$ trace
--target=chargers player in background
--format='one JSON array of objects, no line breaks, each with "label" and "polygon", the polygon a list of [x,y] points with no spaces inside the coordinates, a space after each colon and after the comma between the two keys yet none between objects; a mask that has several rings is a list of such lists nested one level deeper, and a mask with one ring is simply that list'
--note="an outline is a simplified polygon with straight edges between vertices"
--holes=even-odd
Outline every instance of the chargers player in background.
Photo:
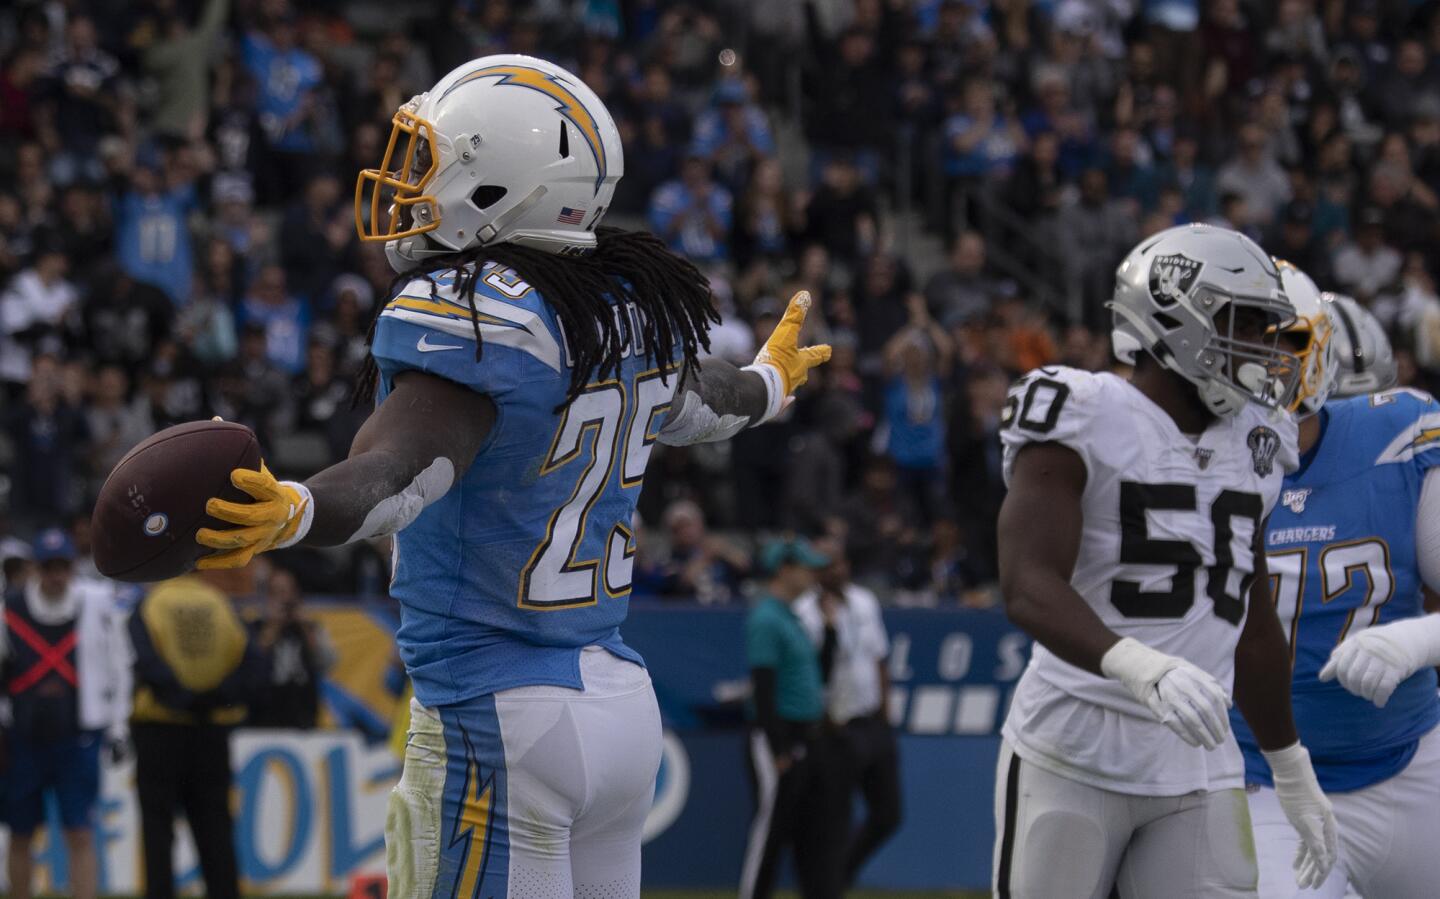
[{"label": "chargers player in background", "polygon": [[661,749],[660,715],[642,660],[621,639],[635,549],[631,520],[652,446],[719,440],[772,418],[830,348],[796,346],[809,295],[797,294],[752,367],[697,360],[715,316],[706,279],[651,235],[596,228],[624,169],[618,131],[598,97],[573,75],[541,59],[508,55],[474,59],[398,110],[382,165],[358,177],[355,215],[362,239],[383,241],[399,287],[373,325],[371,374],[362,387],[380,400],[344,460],[302,483],[278,482],[266,471],[235,470],[231,479],[254,503],[209,502],[209,513],[240,528],[199,531],[199,542],[221,551],[201,559],[202,568],[245,565],[256,552],[302,543],[324,547],[396,533],[393,593],[403,608],[397,641],[415,691],[402,777],[391,797],[386,829],[389,890],[397,898],[633,899],[639,896],[642,827],[650,806]]},{"label": "chargers player in background", "polygon": [[1303,837],[1295,874],[1301,883],[1321,882],[1335,859],[1334,821],[1291,720],[1285,637],[1271,605],[1261,543],[1264,520],[1279,497],[1282,475],[1297,465],[1294,422],[1283,412],[1295,390],[1300,361],[1278,347],[1278,329],[1294,316],[1272,260],[1246,236],[1224,229],[1194,224],[1166,230],[1136,246],[1117,269],[1112,338],[1118,356],[1135,366],[1132,379],[1062,368],[1040,368],[1012,388],[1001,422],[1008,493],[998,523],[1001,586],[1010,619],[1037,639],[1033,655],[1011,698],[997,774],[995,888],[998,897],[1105,899],[1114,891],[1125,898],[1255,897],[1257,872],[1245,801],[1242,757],[1228,726],[1229,690],[1277,772],[1277,801]]},{"label": "chargers player in background", "polygon": [[1266,549],[1276,607],[1289,640],[1294,715],[1301,737],[1312,753],[1318,780],[1333,804],[1339,829],[1340,855],[1331,876],[1313,890],[1297,890],[1285,870],[1298,838],[1278,807],[1270,770],[1243,721],[1233,720],[1246,762],[1246,777],[1260,868],[1260,895],[1266,899],[1301,896],[1342,898],[1348,883],[1363,896],[1387,899],[1422,899],[1440,892],[1440,856],[1432,843],[1440,827],[1440,704],[1434,665],[1440,664],[1440,617],[1424,614],[1422,587],[1440,588],[1440,417],[1440,404],[1419,391],[1400,389],[1342,399],[1326,399],[1386,388],[1395,382],[1395,362],[1379,323],[1351,299],[1323,299],[1307,276],[1282,265],[1286,289],[1300,314],[1289,332],[1306,365],[1298,406],[1301,467],[1286,477],[1280,502],[1269,522]]}]

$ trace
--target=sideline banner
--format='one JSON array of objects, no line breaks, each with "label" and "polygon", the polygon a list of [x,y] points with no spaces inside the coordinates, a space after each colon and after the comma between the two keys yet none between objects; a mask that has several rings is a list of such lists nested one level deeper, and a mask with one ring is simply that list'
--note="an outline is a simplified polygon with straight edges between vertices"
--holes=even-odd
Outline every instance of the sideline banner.
[{"label": "sideline banner", "polygon": [[[383,829],[388,791],[398,777],[400,764],[384,745],[369,746],[356,734],[343,731],[298,732],[250,730],[236,732],[232,738],[232,761],[235,772],[232,804],[243,893],[259,895],[275,893],[347,893],[349,880],[356,873],[384,871]],[[133,762],[104,768],[96,840],[99,849],[101,893],[138,893],[143,885],[138,798],[135,791]],[[56,810],[50,808],[50,825],[36,835],[36,885],[39,893],[65,892],[67,863]],[[186,827],[177,825],[176,869],[182,886],[190,895],[203,895],[195,850]],[[1,851],[9,834],[0,839]]]},{"label": "sideline banner", "polygon": [[[1000,728],[1013,686],[1028,659],[1030,639],[1013,628],[999,611],[953,610],[888,610],[884,616],[891,643],[891,722],[899,729],[904,819],[900,830],[862,873],[861,886],[896,889],[985,888],[989,885],[993,836],[992,798]],[[743,642],[744,609],[635,604],[622,632],[647,661],[667,724],[670,728],[644,850],[646,886],[731,888],[738,880],[752,808],[745,758],[743,703],[749,689]]]},{"label": "sideline banner", "polygon": [[[256,895],[346,892],[354,875],[384,872],[383,828],[388,791],[398,776],[399,764],[382,739],[395,703],[393,678],[386,677],[393,651],[386,611],[331,601],[311,606],[340,655],[324,689],[328,721],[345,722],[351,729],[308,732],[241,730],[232,737],[237,851],[245,892]],[[1029,642],[996,611],[890,610],[885,617],[891,638],[892,720],[900,730],[905,811],[902,829],[865,871],[863,884],[896,888],[984,887],[988,883],[992,840],[991,797],[999,728],[1014,683],[1027,661]],[[645,836],[645,885],[730,888],[737,880],[752,808],[744,757],[743,705],[748,689],[743,640],[744,609],[636,602],[622,632],[646,658],[667,723],[664,759]],[[104,770],[99,831],[102,892],[133,893],[142,887],[139,812],[131,764]],[[66,863],[56,820],[37,837],[37,886],[41,892],[64,891]],[[193,843],[183,825],[177,829],[176,867],[189,894],[202,893]]]}]

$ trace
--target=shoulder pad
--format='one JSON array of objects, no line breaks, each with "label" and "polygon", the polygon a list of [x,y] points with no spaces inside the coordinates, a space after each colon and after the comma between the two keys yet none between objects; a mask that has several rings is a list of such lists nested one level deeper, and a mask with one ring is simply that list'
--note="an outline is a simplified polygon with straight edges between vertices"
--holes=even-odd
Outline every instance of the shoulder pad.
[{"label": "shoulder pad", "polygon": [[1061,366],[1037,368],[1017,381],[1010,389],[1001,416],[1000,435],[1004,451],[1003,474],[1008,482],[1015,455],[1028,443],[1056,442],[1064,445],[1078,453],[1090,469],[1096,419],[1103,416],[1115,404],[1105,402],[1102,397],[1115,377]]},{"label": "shoulder pad", "polygon": [[1432,452],[1440,447],[1440,404],[1428,393],[1412,388],[1399,388],[1342,401],[1371,422],[1364,430],[1377,436],[1379,444],[1375,465],[1410,461],[1436,454],[1436,461],[1424,467],[1440,463],[1440,455]]},{"label": "shoulder pad", "polygon": [[544,310],[543,301],[534,289],[508,269],[487,264],[475,286],[473,318],[469,300],[460,293],[452,273],[441,273],[409,281],[385,307],[380,315],[439,331],[451,337],[473,342],[478,328],[481,339],[488,345],[507,346],[526,353],[557,373],[563,370],[563,356],[560,344]]}]

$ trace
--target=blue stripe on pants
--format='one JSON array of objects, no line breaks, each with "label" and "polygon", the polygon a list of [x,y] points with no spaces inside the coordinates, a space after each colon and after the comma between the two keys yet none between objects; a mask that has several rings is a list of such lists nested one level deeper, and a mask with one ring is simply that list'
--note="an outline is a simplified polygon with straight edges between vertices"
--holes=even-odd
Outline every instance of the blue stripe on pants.
[{"label": "blue stripe on pants", "polygon": [[509,833],[507,814],[505,756],[493,694],[437,709],[443,723],[447,761],[440,835],[441,842],[439,868],[432,899],[502,899],[508,895]]}]

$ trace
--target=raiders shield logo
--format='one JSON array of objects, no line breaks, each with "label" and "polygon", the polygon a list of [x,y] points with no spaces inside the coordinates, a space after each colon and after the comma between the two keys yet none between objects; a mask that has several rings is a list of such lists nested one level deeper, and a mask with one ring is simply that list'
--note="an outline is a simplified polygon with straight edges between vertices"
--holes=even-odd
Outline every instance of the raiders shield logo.
[{"label": "raiders shield logo", "polygon": [[1162,306],[1170,306],[1189,294],[1202,268],[1202,263],[1180,253],[1156,257],[1152,262],[1149,273],[1149,289],[1156,302]]},{"label": "raiders shield logo", "polygon": [[1274,468],[1274,460],[1280,447],[1278,435],[1270,428],[1263,426],[1256,426],[1249,434],[1247,438],[1247,444],[1252,453],[1252,462],[1255,473],[1263,478],[1271,474]]},{"label": "raiders shield logo", "polygon": [[1196,448],[1194,452],[1194,457],[1199,467],[1202,471],[1208,468],[1208,466],[1213,456],[1213,450],[1209,448]]},{"label": "raiders shield logo", "polygon": [[1297,515],[1304,512],[1307,500],[1312,488],[1296,488],[1283,491],[1281,503]]}]

